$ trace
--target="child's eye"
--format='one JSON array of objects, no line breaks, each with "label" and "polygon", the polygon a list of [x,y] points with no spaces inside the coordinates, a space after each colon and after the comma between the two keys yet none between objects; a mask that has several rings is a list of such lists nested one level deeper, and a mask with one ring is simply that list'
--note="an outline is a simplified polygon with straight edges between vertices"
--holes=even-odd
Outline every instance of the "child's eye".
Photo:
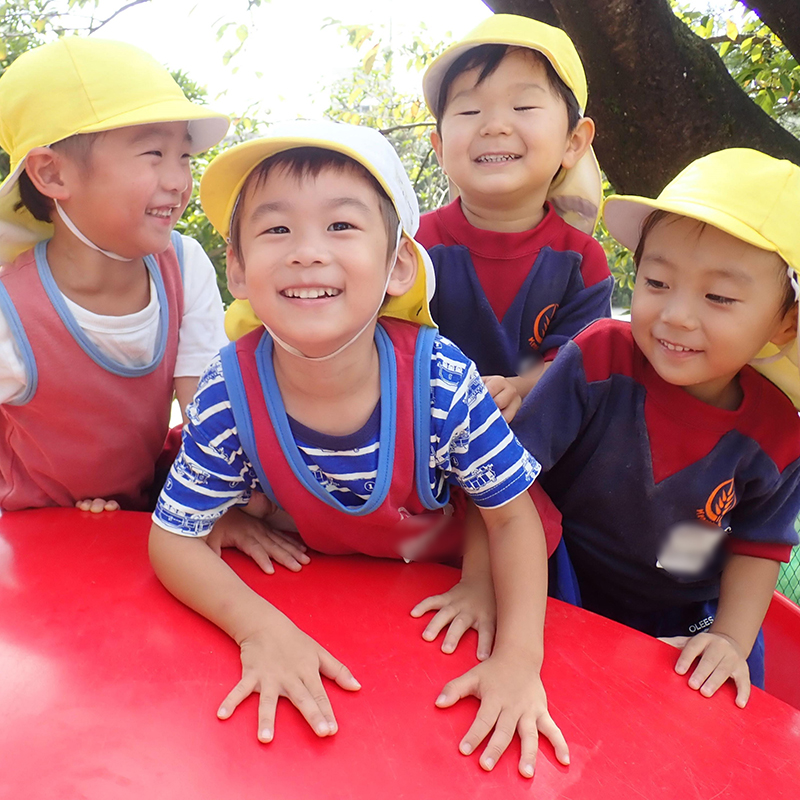
[{"label": "child's eye", "polygon": [[262,233],[267,234],[286,234],[291,232],[287,227],[282,225],[278,225],[267,229]]},{"label": "child's eye", "polygon": [[479,110],[464,110],[466,111],[461,111],[457,113],[458,116],[462,116],[475,115],[479,114]]},{"label": "child's eye", "polygon": [[523,111],[534,110],[539,107],[531,106],[518,106],[514,107],[515,112],[516,111]]},{"label": "child's eye", "polygon": [[656,280],[649,278],[645,278],[645,285],[650,288],[657,289],[664,289],[668,288],[666,283]]},{"label": "child's eye", "polygon": [[328,230],[335,231],[342,231],[346,230],[355,229],[355,226],[351,223],[339,221],[333,223],[329,226]]},{"label": "child's eye", "polygon": [[738,302],[736,299],[718,295],[714,294],[706,294],[706,298],[713,303],[720,305],[731,305]]},{"label": "child's eye", "polygon": [[145,155],[151,155],[159,157],[162,157],[163,155],[162,151],[158,150],[153,150],[145,152]]}]

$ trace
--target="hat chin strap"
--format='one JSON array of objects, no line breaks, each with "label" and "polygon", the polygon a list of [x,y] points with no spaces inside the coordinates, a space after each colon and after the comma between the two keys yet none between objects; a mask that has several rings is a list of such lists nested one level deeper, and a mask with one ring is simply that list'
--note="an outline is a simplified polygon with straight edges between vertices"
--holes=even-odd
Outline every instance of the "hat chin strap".
[{"label": "hat chin strap", "polygon": [[[345,343],[329,354],[322,356],[308,356],[276,335],[268,325],[262,321],[263,325],[273,340],[289,353],[304,360],[316,362],[323,362],[333,358],[352,345],[372,323],[378,315],[383,304],[383,298],[378,307],[361,329]],[[402,235],[402,223],[398,223],[397,238],[392,265],[389,270],[381,296],[384,298],[395,266],[397,262]]]},{"label": "hat chin strap", "polygon": [[92,242],[81,232],[59,204],[54,198],[56,212],[67,227],[82,243],[89,247],[114,260],[122,262],[130,262],[135,259],[124,257],[110,251],[105,250],[99,247]]}]

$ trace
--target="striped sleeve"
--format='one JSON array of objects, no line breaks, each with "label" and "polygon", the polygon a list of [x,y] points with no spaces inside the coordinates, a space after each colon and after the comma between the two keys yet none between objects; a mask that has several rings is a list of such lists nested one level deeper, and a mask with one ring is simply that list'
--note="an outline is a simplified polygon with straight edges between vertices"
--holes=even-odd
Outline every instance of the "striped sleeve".
[{"label": "striped sleeve", "polygon": [[205,536],[226,510],[234,505],[246,505],[253,489],[258,489],[259,485],[251,464],[242,451],[222,371],[220,358],[216,355],[199,381],[197,392],[187,411],[188,423],[184,426],[181,450],[172,467],[152,517],[155,523],[169,531],[188,536]]},{"label": "striped sleeve", "polygon": [[434,345],[431,367],[432,424],[431,429],[431,475],[433,491],[438,494],[443,480],[455,480],[480,508],[497,508],[512,500],[531,486],[540,470],[540,465],[523,447],[511,431],[484,385],[475,365],[448,339],[438,336]]}]

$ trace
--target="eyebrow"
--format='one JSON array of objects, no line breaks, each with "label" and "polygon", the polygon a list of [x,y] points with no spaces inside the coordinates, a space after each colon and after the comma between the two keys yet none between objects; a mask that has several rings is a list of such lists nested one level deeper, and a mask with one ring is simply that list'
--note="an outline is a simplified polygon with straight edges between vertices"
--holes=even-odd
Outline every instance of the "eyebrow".
[{"label": "eyebrow", "polygon": [[[530,89],[537,90],[546,93],[548,89],[543,85],[538,83],[520,82],[508,87],[512,90],[520,91]],[[455,94],[449,102],[451,103],[460,97],[471,93],[479,87],[480,83],[470,88],[463,89]]]},{"label": "eyebrow", "polygon": [[[134,145],[146,140],[167,134],[168,128],[165,126],[157,124],[149,124],[147,125],[137,126],[139,129],[133,136],[129,142]],[[187,126],[183,141],[187,143],[192,143],[192,138]]]},{"label": "eyebrow", "polygon": [[[258,205],[249,216],[250,222],[256,222],[262,217],[270,213],[279,212],[287,212],[293,207],[288,203],[282,200],[274,200],[276,201],[265,202]],[[325,208],[335,209],[343,207],[351,207],[361,211],[369,213],[371,209],[369,205],[358,199],[353,197],[344,196],[331,199],[325,203]]]}]

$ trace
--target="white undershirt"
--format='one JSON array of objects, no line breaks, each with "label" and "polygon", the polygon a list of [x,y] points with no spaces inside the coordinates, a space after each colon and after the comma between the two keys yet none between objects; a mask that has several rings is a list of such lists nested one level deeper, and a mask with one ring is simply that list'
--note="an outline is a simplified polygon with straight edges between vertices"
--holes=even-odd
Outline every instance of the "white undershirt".
[{"label": "white undershirt", "polygon": [[[183,273],[184,312],[181,324],[174,377],[199,377],[215,354],[228,342],[223,325],[224,313],[213,266],[198,242],[183,235],[184,262]],[[124,366],[140,366],[150,363],[154,357],[158,328],[160,307],[154,285],[151,278],[149,303],[145,308],[133,314],[121,316],[99,315],[85,309],[64,296],[67,307],[90,340],[106,355]],[[7,403],[22,395],[27,387],[27,377],[23,361],[4,314],[0,313],[0,403]]]}]

